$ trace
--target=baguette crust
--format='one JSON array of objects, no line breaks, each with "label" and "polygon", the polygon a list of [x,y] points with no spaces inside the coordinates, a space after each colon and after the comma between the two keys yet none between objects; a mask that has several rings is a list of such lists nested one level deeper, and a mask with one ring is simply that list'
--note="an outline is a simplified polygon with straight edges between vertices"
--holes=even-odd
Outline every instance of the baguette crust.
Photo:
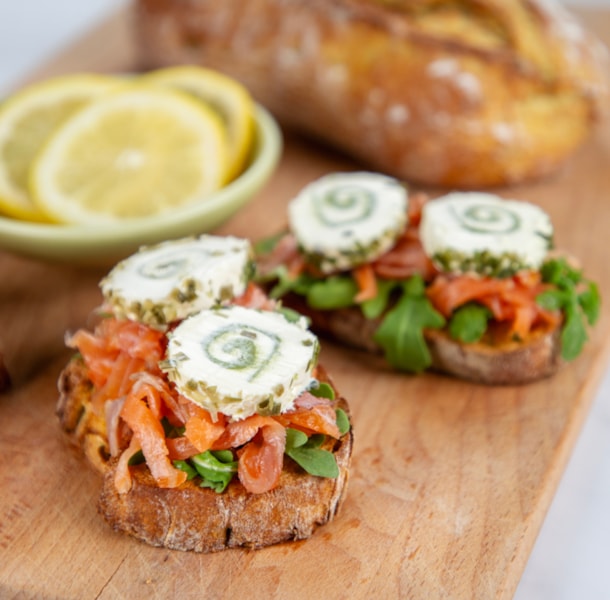
[{"label": "baguette crust", "polygon": [[[339,469],[339,475],[336,479],[320,478],[309,475],[289,459],[284,459],[284,468],[277,488],[262,494],[249,494],[237,479],[232,481],[222,495],[188,480],[178,488],[166,489],[158,487],[145,464],[131,467],[132,489],[123,495],[116,491],[114,481],[117,459],[110,459],[104,434],[100,430],[99,420],[89,411],[91,386],[86,377],[86,369],[81,360],[73,360],[66,366],[59,379],[60,395],[56,411],[62,427],[74,445],[82,449],[89,463],[104,475],[101,493],[98,502],[98,511],[114,530],[126,533],[150,545],[185,551],[210,552],[239,547],[258,548],[286,541],[309,538],[316,528],[332,520],[342,504],[347,487],[353,440],[352,429],[338,441],[327,441],[325,448],[334,453]],[[347,402],[340,397],[337,404],[349,415]]]},{"label": "baguette crust", "polygon": [[[512,342],[494,346],[482,342],[466,344],[453,340],[445,330],[425,330],[424,335],[432,360],[431,369],[463,379],[489,385],[520,385],[547,377],[556,372],[562,364],[560,338],[560,327],[535,330],[524,343]],[[306,306],[302,299],[292,295],[285,298],[284,303],[309,317],[313,328],[321,335],[325,335],[354,348],[381,355],[382,349],[372,337],[380,324],[380,319],[366,319],[360,309],[354,307],[330,311],[316,311]]]},{"label": "baguette crust", "polygon": [[369,166],[402,179],[434,186],[473,188],[512,184],[551,173],[584,141],[607,101],[609,61],[605,47],[562,9],[542,0],[285,0],[136,0],[134,25],[143,68],[153,68],[184,63],[199,64],[225,72],[239,80],[286,125],[331,144]]}]

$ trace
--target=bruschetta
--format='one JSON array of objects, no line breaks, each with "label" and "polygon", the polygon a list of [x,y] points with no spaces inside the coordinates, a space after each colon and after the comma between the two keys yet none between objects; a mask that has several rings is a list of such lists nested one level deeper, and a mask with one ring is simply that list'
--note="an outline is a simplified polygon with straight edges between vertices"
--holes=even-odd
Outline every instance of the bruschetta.
[{"label": "bruschetta", "polygon": [[352,448],[352,433],[348,405],[317,360],[319,344],[302,317],[280,307],[252,283],[252,251],[248,241],[230,237],[202,236],[146,247],[117,265],[100,283],[104,298],[95,327],[68,334],[67,345],[78,351],[60,375],[57,411],[62,429],[104,479],[97,509],[112,528],[152,545],[185,551],[210,552],[236,547],[258,548],[281,542],[309,537],[315,529],[335,516],[345,494]]},{"label": "bruschetta", "polygon": [[377,173],[355,172],[329,174],[307,185],[288,204],[288,230],[257,244],[257,280],[268,289],[270,296],[310,317],[313,329],[355,347],[384,355],[391,368],[415,373],[430,369],[486,384],[520,384],[546,377],[580,354],[587,337],[587,329],[598,317],[600,300],[597,285],[584,278],[581,268],[554,250],[554,230],[549,217],[539,206],[520,200],[510,200],[482,192],[456,192],[432,199],[420,194],[412,194],[399,180]]}]

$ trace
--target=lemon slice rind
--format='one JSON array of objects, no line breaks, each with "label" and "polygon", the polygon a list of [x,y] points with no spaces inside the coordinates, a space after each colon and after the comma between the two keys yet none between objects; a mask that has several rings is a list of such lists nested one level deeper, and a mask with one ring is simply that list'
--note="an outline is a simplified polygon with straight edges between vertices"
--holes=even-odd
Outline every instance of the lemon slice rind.
[{"label": "lemon slice rind", "polygon": [[27,182],[29,169],[39,149],[56,128],[82,106],[91,100],[111,90],[117,83],[117,79],[110,76],[91,74],[75,74],[56,77],[52,79],[31,84],[12,95],[0,105],[0,211],[11,217],[29,221],[49,221],[48,217],[38,207],[29,194]]},{"label": "lemon slice rind", "polygon": [[216,71],[197,66],[184,65],[162,68],[140,76],[140,82],[182,90],[192,95],[199,101],[204,103],[219,114],[226,128],[229,146],[228,153],[228,179],[233,179],[241,173],[246,165],[253,140],[255,127],[254,120],[255,104],[248,90],[236,80]]},{"label": "lemon slice rind", "polygon": [[219,116],[180,91],[156,89],[135,84],[110,93],[81,110],[55,132],[42,149],[31,170],[30,191],[38,206],[55,221],[64,223],[97,224],[157,214],[192,203],[219,189],[227,182],[226,136]]}]

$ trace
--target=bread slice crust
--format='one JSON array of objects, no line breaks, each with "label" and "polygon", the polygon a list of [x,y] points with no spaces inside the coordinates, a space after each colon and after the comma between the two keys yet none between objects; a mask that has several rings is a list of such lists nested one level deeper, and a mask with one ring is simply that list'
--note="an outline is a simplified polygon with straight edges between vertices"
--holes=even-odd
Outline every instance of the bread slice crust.
[{"label": "bread slice crust", "polygon": [[[481,342],[465,344],[453,339],[446,330],[425,330],[424,335],[432,360],[430,369],[463,379],[489,385],[517,385],[529,383],[549,376],[556,372],[563,363],[561,356],[560,326],[535,329],[524,342],[514,341],[497,345]],[[322,336],[328,337],[353,348],[376,354],[382,354],[383,350],[375,341],[373,337],[382,319],[366,319],[359,307],[351,307],[334,310],[320,311],[308,307],[302,298],[292,294],[284,298],[283,303],[311,318],[312,329]]]},{"label": "bread slice crust", "polygon": [[[233,480],[222,494],[200,486],[193,479],[176,488],[159,488],[145,464],[131,466],[132,486],[129,492],[120,494],[113,483],[118,459],[110,458],[99,421],[89,409],[92,386],[86,376],[86,368],[79,358],[70,362],[61,373],[58,386],[60,393],[56,411],[62,428],[72,443],[83,451],[88,462],[104,476],[97,505],[99,513],[115,531],[122,532],[150,545],[178,550],[205,553],[234,548],[259,548],[287,541],[306,539],[320,526],[326,524],[335,516],[343,502],[347,488],[353,443],[352,429],[338,440],[327,440],[325,448],[333,452],[339,468],[339,476],[335,479],[316,477],[308,474],[289,458],[284,457],[284,468],[276,488],[261,494],[250,494],[237,479]],[[349,415],[349,406],[341,396],[336,403]]]}]

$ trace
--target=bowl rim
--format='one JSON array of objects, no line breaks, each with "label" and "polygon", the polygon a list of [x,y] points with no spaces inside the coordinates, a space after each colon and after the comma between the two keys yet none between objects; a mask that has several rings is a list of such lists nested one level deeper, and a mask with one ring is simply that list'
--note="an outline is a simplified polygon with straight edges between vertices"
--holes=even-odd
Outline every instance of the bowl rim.
[{"label": "bowl rim", "polygon": [[[76,250],[92,250],[104,244],[113,245],[135,243],[134,238],[142,238],[144,244],[149,237],[157,238],[160,226],[168,239],[172,237],[172,233],[187,221],[199,220],[207,214],[214,214],[228,202],[235,204],[233,214],[249,201],[271,174],[280,157],[283,141],[279,126],[268,110],[255,102],[254,119],[256,130],[256,142],[249,165],[238,177],[203,201],[190,204],[175,210],[136,219],[127,219],[109,223],[79,225],[29,222],[8,217],[0,216],[0,249],[26,254],[41,256],[45,253],[40,249],[35,251],[36,245],[59,243],[63,249],[70,247]],[[32,252],[27,251],[27,241],[32,242]]]}]

